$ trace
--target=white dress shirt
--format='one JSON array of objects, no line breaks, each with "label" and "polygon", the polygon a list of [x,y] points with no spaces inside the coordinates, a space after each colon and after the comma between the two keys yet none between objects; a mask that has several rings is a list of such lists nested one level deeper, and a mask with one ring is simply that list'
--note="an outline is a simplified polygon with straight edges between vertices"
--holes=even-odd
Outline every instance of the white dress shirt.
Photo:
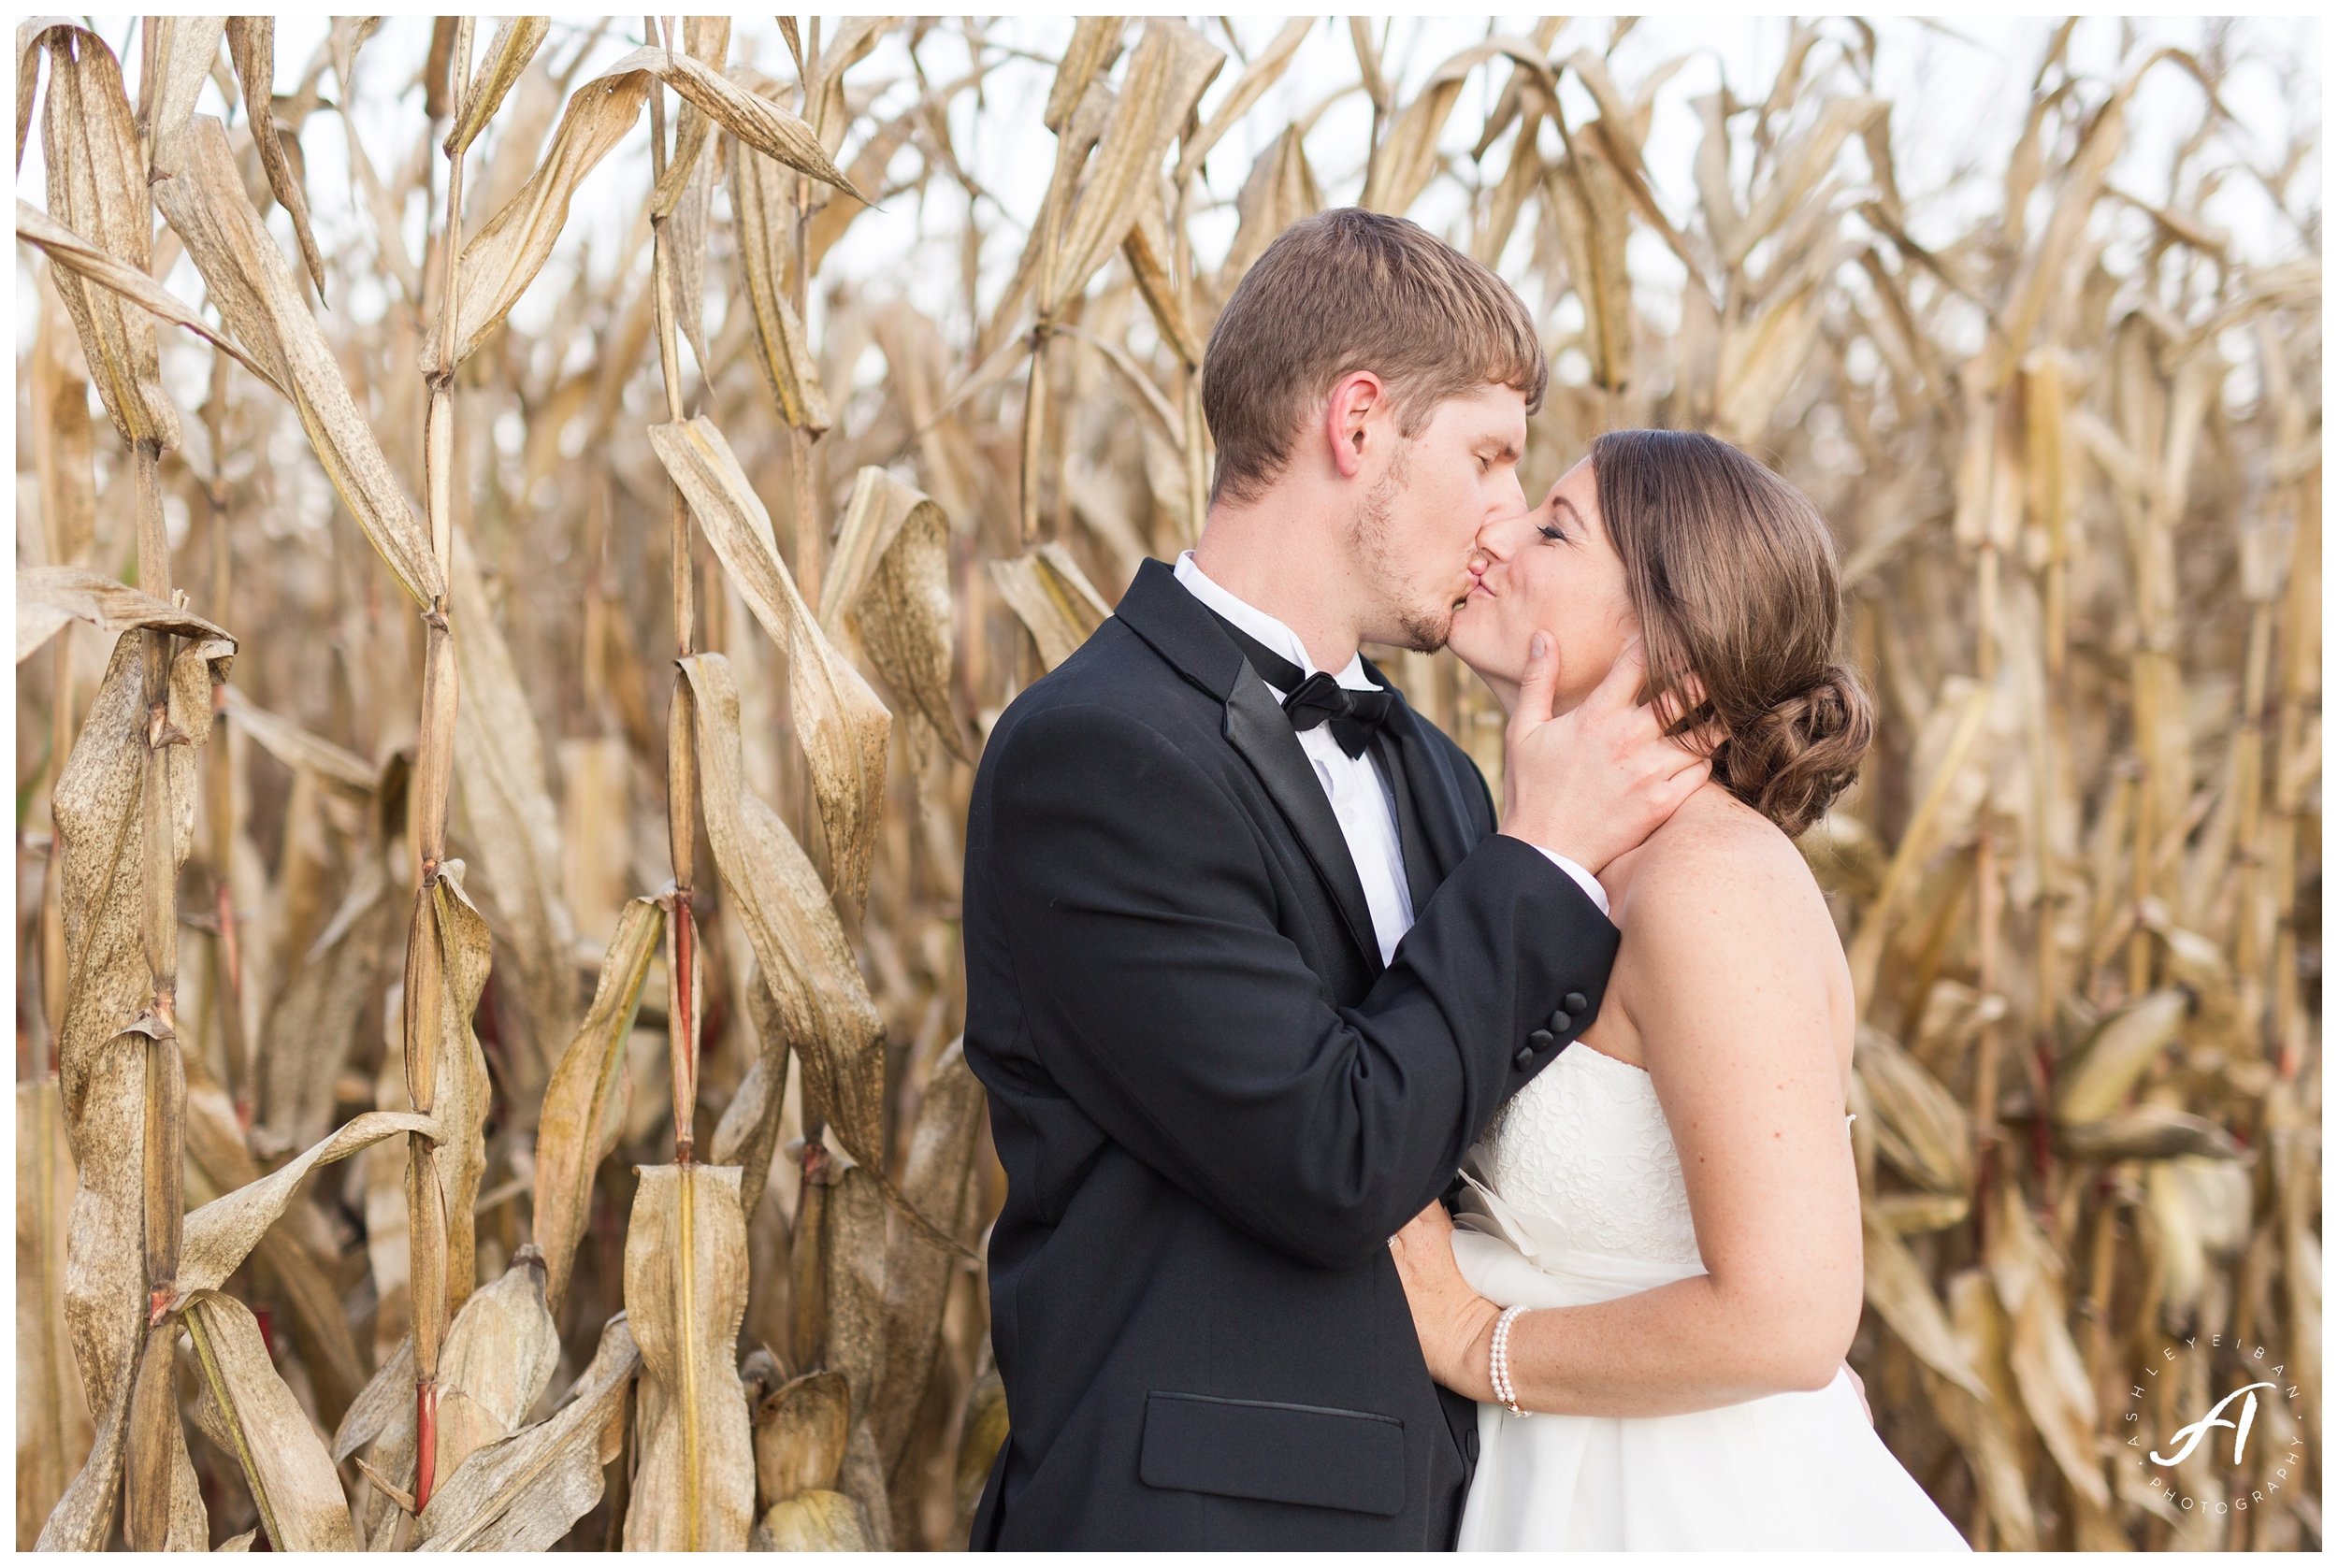
[{"label": "white dress shirt", "polygon": [[[1392,789],[1373,762],[1371,751],[1351,758],[1338,744],[1328,723],[1296,733],[1338,822],[1364,890],[1384,965],[1414,920]],[[1180,554],[1175,568],[1176,579],[1206,607],[1300,669],[1303,676],[1318,672],[1302,640],[1284,624],[1238,598],[1202,571],[1190,550]],[[1580,865],[1546,849],[1543,853],[1579,884],[1605,915],[1609,903],[1600,883]],[[1333,677],[1341,687],[1361,691],[1378,690],[1366,673],[1359,652]],[[1279,702],[1287,694],[1260,677]]]}]

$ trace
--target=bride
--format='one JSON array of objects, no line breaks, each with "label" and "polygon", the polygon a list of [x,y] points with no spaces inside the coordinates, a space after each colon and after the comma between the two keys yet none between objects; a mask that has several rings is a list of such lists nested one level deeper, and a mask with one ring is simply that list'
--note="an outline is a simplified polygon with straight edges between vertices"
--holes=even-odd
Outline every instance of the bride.
[{"label": "bride", "polygon": [[1479,1402],[1479,1456],[1457,1542],[1463,1549],[1967,1548],[1962,1537],[1875,1435],[1844,1359],[1862,1310],[1861,1209],[1845,1112],[1855,1018],[1850,974],[1826,904],[1792,842],[1850,781],[1871,733],[1870,708],[1852,673],[1834,662],[1839,585],[1830,535],[1808,500],[1741,452],[1704,435],[1642,430],[1604,435],[1534,510],[1480,533],[1477,583],[1452,621],[1450,645],[1512,707],[1529,639],[1539,629],[1556,638],[1559,710],[1580,703],[1638,636],[1652,693],[1705,690],[1690,720],[1725,731],[1710,780],[1649,841],[1601,873],[1623,940],[1596,1022],[1508,1104],[1468,1155],[1459,1228],[1434,1203],[1392,1241],[1431,1374]]}]

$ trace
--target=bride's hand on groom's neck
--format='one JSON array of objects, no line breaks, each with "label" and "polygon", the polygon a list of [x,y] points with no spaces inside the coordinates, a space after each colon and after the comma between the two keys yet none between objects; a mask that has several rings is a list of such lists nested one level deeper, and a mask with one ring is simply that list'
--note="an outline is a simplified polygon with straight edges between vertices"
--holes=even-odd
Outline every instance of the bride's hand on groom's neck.
[{"label": "bride's hand on groom's neck", "polygon": [[1635,700],[1646,672],[1641,639],[1628,642],[1605,678],[1580,703],[1566,714],[1553,715],[1558,670],[1553,639],[1538,630],[1530,644],[1528,660],[1506,731],[1502,831],[1576,862],[1595,875],[1622,855],[1638,846],[1710,776],[1709,758],[1664,733],[1667,713]]}]

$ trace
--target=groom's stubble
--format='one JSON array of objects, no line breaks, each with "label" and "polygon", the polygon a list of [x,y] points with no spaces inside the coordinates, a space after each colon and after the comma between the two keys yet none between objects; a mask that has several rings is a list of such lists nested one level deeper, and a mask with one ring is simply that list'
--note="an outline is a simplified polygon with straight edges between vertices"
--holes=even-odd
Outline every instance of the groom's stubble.
[{"label": "groom's stubble", "polygon": [[1437,653],[1447,642],[1451,618],[1450,606],[1422,607],[1417,586],[1408,580],[1403,556],[1396,547],[1393,519],[1394,502],[1409,482],[1408,442],[1399,439],[1384,473],[1358,501],[1351,526],[1356,551],[1368,585],[1397,627],[1393,644],[1421,653]]}]

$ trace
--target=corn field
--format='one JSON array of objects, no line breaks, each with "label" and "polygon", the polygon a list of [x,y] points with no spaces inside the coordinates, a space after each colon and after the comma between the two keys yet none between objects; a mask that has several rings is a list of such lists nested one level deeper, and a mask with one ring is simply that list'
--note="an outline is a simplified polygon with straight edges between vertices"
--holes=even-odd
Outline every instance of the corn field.
[{"label": "corn field", "polygon": [[[1886,1442],[1978,1547],[2312,1548],[2320,1546],[2320,332],[2318,87],[2277,147],[2232,132],[2233,33],[2080,65],[2071,24],[2047,30],[2011,147],[1968,170],[1966,212],[1895,174],[1925,129],[1880,93],[1880,38],[1862,23],[1784,24],[1779,71],[1695,99],[1703,139],[1678,178],[1647,153],[1664,69],[1624,69],[1625,23],[1542,19],[1437,59],[1407,52],[1405,22],[786,20],[754,44],[726,18],[336,20],[311,59],[280,58],[268,18],[151,18],[107,30],[50,17],[18,30],[17,1538],[21,1548],[956,1548],[1008,1419],[988,1344],[981,1247],[1003,1185],[963,1054],[958,905],[967,792],[989,723],[1100,621],[1139,562],[1193,540],[1211,471],[1198,370],[1214,315],[1267,240],[1330,204],[1415,213],[1504,275],[1538,311],[1556,369],[1529,446],[1530,494],[1615,426],[1702,427],[1752,449],[1810,494],[1839,532],[1853,646],[1881,722],[1861,782],[1803,842],[1840,924],[1861,1011],[1854,1137],[1866,1200],[1868,1313],[1853,1353]],[[2147,1476],[2128,1439],[2190,1420],[2259,1345],[2284,1364],[2246,1459],[2247,1508],[2178,1504],[2230,1489],[2221,1449]],[[1451,656],[1388,651],[1380,663],[1499,782],[1501,713]],[[924,309],[850,230],[916,225],[923,256],[956,255]],[[2124,155],[2145,82],[2190,116],[2148,189]],[[976,142],[1049,172],[1019,217],[970,171]],[[2247,183],[2277,219],[2264,237],[2216,227],[2215,192]],[[2169,1344],[2233,1346],[2134,1394]],[[1311,134],[1348,99],[1369,104],[1368,136]],[[1286,79],[1333,84],[1293,116]],[[386,42],[427,32],[419,72]]]}]

